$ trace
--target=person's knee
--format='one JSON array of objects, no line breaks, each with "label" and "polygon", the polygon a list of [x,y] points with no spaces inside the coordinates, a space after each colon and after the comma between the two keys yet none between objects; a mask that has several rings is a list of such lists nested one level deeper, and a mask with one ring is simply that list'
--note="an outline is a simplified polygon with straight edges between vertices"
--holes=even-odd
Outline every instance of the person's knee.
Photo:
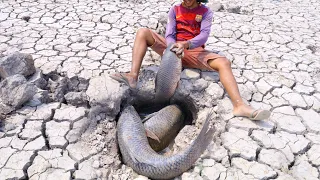
[{"label": "person's knee", "polygon": [[154,44],[155,40],[153,37],[151,30],[147,28],[139,28],[136,35],[136,40],[141,41],[142,41],[146,42],[148,46],[152,46]]},{"label": "person's knee", "polygon": [[142,38],[146,39],[148,34],[150,34],[150,30],[147,28],[140,28],[137,30],[136,37],[138,38]]},{"label": "person's knee", "polygon": [[226,58],[220,58],[219,61],[219,70],[221,68],[225,69],[226,68],[231,68],[231,62]]}]

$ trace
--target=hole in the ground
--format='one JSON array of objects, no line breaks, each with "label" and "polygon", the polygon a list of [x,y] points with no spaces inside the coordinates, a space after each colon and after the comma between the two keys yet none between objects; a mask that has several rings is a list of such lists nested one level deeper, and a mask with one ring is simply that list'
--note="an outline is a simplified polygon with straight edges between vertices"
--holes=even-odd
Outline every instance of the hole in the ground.
[{"label": "hole in the ground", "polygon": [[[155,104],[152,102],[148,103],[145,101],[139,101],[140,103],[135,103],[133,105],[140,116],[141,118],[142,119],[149,115],[160,110],[165,107],[167,106],[165,105],[159,105]],[[196,114],[196,112],[192,112],[193,110],[188,107],[194,107],[194,105],[187,101],[177,100],[173,101],[175,102],[170,103],[172,106],[173,104],[178,105],[182,112],[184,117],[184,125],[191,125],[193,121],[194,116],[192,115]],[[144,102],[145,103],[142,103],[140,102]]]},{"label": "hole in the ground", "polygon": [[[170,104],[164,105],[155,104],[151,99],[144,98],[140,97],[136,97],[131,103],[139,115],[142,120],[146,117],[151,114],[159,111],[165,108],[168,110],[161,114],[161,117],[157,115],[157,118],[152,120],[150,119],[145,122],[145,127],[149,127],[152,133],[158,136],[160,140],[160,144],[156,139],[153,139],[152,136],[148,136],[149,143],[154,150],[161,153],[165,153],[164,151],[169,150],[166,148],[172,145],[176,137],[181,130],[185,125],[190,125],[196,122],[194,119],[196,117],[197,111],[196,105],[191,102],[194,102],[186,98],[174,98]],[[167,123],[158,123],[159,120],[166,121],[165,119],[157,119],[160,118],[167,118],[173,118],[171,119],[167,119]],[[121,114],[121,111],[116,118],[116,122]],[[177,105],[173,106],[168,107],[168,105]],[[124,104],[122,108],[127,107]],[[171,114],[168,116],[166,115]],[[175,107],[178,106],[178,108]]]}]

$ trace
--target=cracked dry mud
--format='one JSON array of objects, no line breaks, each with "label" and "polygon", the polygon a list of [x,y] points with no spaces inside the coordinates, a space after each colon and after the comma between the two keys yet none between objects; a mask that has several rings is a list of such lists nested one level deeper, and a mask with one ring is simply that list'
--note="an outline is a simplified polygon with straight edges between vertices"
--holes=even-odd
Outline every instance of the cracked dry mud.
[{"label": "cracked dry mud", "polygon": [[[121,108],[122,100],[131,101],[128,88],[108,78],[108,74],[112,73],[116,69],[122,72],[129,72],[131,64],[131,53],[136,30],[140,27],[148,27],[160,33],[164,33],[165,16],[171,5],[180,1],[166,0],[147,1],[143,0],[120,0],[110,1],[88,0],[19,0],[15,1],[1,0],[0,5],[0,58],[16,51],[32,54],[35,66],[45,75],[56,74],[75,83],[74,88],[65,97],[66,101],[58,101],[61,94],[56,93],[57,101],[36,103],[31,101],[6,116],[1,122],[2,131],[0,137],[0,179],[148,179],[134,173],[131,168],[121,164],[120,158],[115,139],[116,117]],[[184,69],[175,98],[189,102],[195,118],[193,126],[187,125],[176,139],[176,147],[185,147],[196,134],[196,129],[201,127],[201,117],[213,107],[218,117],[214,120],[218,135],[192,168],[176,179],[275,179],[279,180],[298,179],[320,179],[320,165],[320,32],[320,2],[316,0],[220,0],[222,7],[217,8],[218,2],[211,1],[208,5],[217,10],[214,14],[214,22],[205,48],[221,51],[232,62],[232,66],[242,97],[254,107],[272,110],[270,120],[254,122],[245,118],[233,117],[231,103],[221,84],[217,73],[190,69]],[[160,57],[149,49],[144,59],[137,95],[145,99],[152,98],[154,85],[154,76],[160,62]],[[54,86],[59,89],[64,87]]]}]

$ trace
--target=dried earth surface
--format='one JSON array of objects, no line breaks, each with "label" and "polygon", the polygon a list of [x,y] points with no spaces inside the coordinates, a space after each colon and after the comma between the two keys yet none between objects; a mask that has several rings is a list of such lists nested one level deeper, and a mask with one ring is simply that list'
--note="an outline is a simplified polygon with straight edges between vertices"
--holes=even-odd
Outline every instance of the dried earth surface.
[{"label": "dried earth surface", "polygon": [[[132,169],[122,164],[116,140],[116,121],[119,113],[125,104],[132,103],[141,104],[151,102],[154,95],[154,79],[160,63],[160,56],[150,50],[146,53],[138,85],[138,91],[132,92],[128,87],[109,78],[109,74],[116,71],[129,72],[131,64],[131,54],[135,34],[138,28],[147,27],[163,35],[167,12],[172,5],[180,2],[169,0],[115,0],[111,1],[89,0],[0,0],[0,116],[1,120],[0,145],[0,179],[58,180],[77,179],[148,179],[133,172]],[[186,125],[175,139],[174,149],[178,150],[186,147],[197,134],[207,113],[213,109],[216,115],[212,121],[217,129],[214,140],[192,168],[175,179],[189,180],[273,179],[281,180],[300,179],[320,179],[320,20],[320,2],[315,0],[222,0],[213,1],[208,4],[214,11],[214,20],[210,36],[206,45],[207,49],[222,52],[232,63],[232,69],[238,83],[242,97],[255,108],[269,109],[273,113],[267,121],[254,121],[232,115],[232,106],[228,96],[222,87],[218,73],[191,69],[183,69],[179,86],[173,100],[185,105],[194,118],[193,125]]]}]

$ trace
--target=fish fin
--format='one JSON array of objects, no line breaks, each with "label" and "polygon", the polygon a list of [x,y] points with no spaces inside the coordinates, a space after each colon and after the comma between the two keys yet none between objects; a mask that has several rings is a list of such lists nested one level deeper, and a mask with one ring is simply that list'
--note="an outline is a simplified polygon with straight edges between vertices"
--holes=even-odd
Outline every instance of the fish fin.
[{"label": "fish fin", "polygon": [[134,153],[131,151],[129,151],[129,155],[134,163],[137,164],[138,163],[145,164],[149,164],[147,160],[144,158],[140,156],[138,156]]},{"label": "fish fin", "polygon": [[175,90],[176,91],[178,89],[180,80],[179,80],[176,85]]},{"label": "fish fin", "polygon": [[190,148],[186,151],[192,152],[194,153],[193,160],[196,161],[206,149],[207,147],[212,141],[215,130],[214,126],[211,126],[210,120],[212,119],[213,112],[209,112],[207,116],[202,128],[200,132],[196,138],[189,147]]},{"label": "fish fin", "polygon": [[198,143],[200,143],[198,147],[201,147],[202,151],[204,151],[210,143],[212,141],[215,130],[214,126],[210,123],[211,118],[212,120],[213,115],[213,111],[209,112],[204,123],[202,128],[198,136]]},{"label": "fish fin", "polygon": [[147,137],[148,137],[157,141],[160,143],[160,140],[158,136],[148,129],[144,129],[146,130],[146,133]]},{"label": "fish fin", "polygon": [[158,112],[153,112],[155,113],[152,113],[146,116],[145,117],[142,121],[142,123],[144,123],[151,118],[155,116]]},{"label": "fish fin", "polygon": [[155,89],[157,89],[157,83],[158,77],[158,73],[156,73],[155,82]]},{"label": "fish fin", "polygon": [[167,148],[172,152],[173,152],[174,148],[174,141],[171,141]]},{"label": "fish fin", "polygon": [[132,151],[129,150],[128,153],[134,163],[138,163],[138,161],[135,155]]}]

